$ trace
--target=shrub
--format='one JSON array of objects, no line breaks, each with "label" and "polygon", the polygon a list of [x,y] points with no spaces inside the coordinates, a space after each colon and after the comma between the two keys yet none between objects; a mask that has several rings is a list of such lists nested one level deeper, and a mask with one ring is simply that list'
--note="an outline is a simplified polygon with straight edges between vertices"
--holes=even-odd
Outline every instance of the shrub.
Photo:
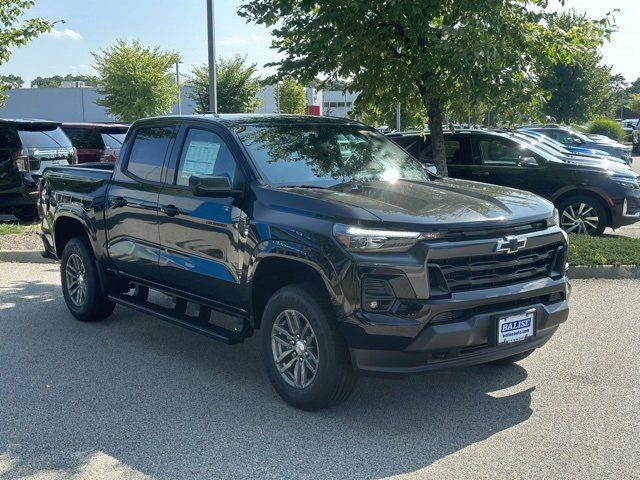
[{"label": "shrub", "polygon": [[591,134],[595,134],[604,135],[618,141],[623,140],[625,133],[620,124],[615,120],[604,118],[597,118],[590,122],[587,132]]}]

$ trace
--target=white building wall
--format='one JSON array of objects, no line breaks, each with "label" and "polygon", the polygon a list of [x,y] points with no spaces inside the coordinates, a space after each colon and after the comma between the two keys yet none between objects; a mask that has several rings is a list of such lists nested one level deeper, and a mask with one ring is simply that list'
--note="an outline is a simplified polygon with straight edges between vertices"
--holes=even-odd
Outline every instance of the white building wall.
[{"label": "white building wall", "polygon": [[[94,102],[101,96],[95,88],[32,88],[14,89],[4,92],[7,97],[4,106],[0,107],[0,118],[34,118],[67,122],[111,122],[115,120],[112,116],[108,115],[105,109]],[[318,91],[309,87],[306,92],[307,104],[320,106],[321,115],[346,117],[358,94],[338,91]],[[278,112],[273,86],[265,86],[259,94],[262,103],[255,113],[274,113]],[[181,94],[182,114],[188,115],[194,113],[194,102],[188,97],[188,87],[182,87]],[[178,114],[178,105],[174,104],[171,114]]]}]

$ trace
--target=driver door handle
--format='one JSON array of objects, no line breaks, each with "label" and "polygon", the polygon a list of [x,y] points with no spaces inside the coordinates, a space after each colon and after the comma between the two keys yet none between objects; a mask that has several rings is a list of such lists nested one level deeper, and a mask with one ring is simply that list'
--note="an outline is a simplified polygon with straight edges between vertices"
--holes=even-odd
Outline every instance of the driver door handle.
[{"label": "driver door handle", "polygon": [[110,200],[110,206],[114,208],[122,207],[127,206],[127,202],[128,203],[126,199],[122,197],[115,197]]},{"label": "driver door handle", "polygon": [[160,211],[165,214],[171,217],[178,216],[181,212],[179,208],[178,208],[174,205],[168,205],[161,207]]}]

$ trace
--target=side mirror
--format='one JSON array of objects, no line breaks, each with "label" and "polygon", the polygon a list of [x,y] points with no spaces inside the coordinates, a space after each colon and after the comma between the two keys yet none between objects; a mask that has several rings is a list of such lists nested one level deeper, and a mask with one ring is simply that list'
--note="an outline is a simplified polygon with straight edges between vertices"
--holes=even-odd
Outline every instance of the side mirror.
[{"label": "side mirror", "polygon": [[583,141],[581,139],[577,138],[573,138],[573,143],[576,145],[582,145],[583,143]]},{"label": "side mirror", "polygon": [[534,157],[525,157],[519,162],[519,166],[524,167],[532,168],[539,167],[541,166],[537,159]]},{"label": "side mirror", "polygon": [[234,190],[227,176],[221,175],[194,175],[189,178],[189,187],[195,196],[216,197],[226,197],[230,196],[237,197],[241,196],[241,191]]},{"label": "side mirror", "polygon": [[438,174],[437,169],[435,165],[431,163],[426,162],[424,163],[423,164],[424,168],[426,169],[429,174],[435,175],[437,176]]}]

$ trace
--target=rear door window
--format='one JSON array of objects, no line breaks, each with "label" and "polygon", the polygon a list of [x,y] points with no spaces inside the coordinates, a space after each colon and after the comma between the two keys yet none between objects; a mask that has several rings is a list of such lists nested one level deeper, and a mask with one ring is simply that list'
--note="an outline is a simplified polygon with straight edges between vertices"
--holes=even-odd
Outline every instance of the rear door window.
[{"label": "rear door window", "polygon": [[72,147],[71,142],[61,128],[46,128],[34,126],[23,126],[21,125],[17,127],[18,129],[18,133],[24,148],[49,148]]},{"label": "rear door window", "polygon": [[169,145],[174,135],[175,128],[173,126],[155,127],[144,127],[137,130],[129,156],[126,170],[133,175],[145,181],[160,182],[161,178],[162,170]]},{"label": "rear door window", "polygon": [[75,128],[72,127],[63,129],[68,136],[75,147],[79,149],[103,149],[104,147],[102,140],[97,130],[89,128]]},{"label": "rear door window", "polygon": [[101,134],[102,140],[104,144],[107,148],[121,148],[122,145],[126,136],[126,132],[121,133],[117,132],[102,132]]}]

